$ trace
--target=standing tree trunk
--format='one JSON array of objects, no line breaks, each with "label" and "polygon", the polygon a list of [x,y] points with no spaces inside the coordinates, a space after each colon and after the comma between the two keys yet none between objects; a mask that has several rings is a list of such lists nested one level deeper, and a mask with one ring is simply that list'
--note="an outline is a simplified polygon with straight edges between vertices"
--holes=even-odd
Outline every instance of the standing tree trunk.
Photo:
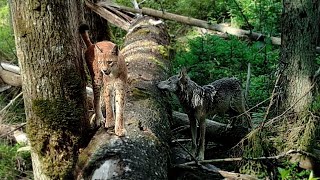
[{"label": "standing tree trunk", "polygon": [[22,75],[24,100],[27,119],[27,133],[32,147],[31,151],[34,174],[34,179],[71,179],[77,158],[78,151],[80,147],[85,145],[86,139],[82,138],[87,132],[89,125],[87,119],[87,114],[83,66],[81,58],[80,37],[78,33],[79,22],[82,16],[82,10],[80,1],[66,0],[45,0],[41,1],[25,0],[11,0],[11,8],[16,44],[17,53]]},{"label": "standing tree trunk", "polygon": [[298,115],[298,114],[307,110],[312,102],[312,95],[311,88],[313,81],[312,77],[315,71],[316,43],[318,33],[319,7],[320,2],[314,3],[310,0],[298,1],[300,0],[284,0],[284,7],[282,27],[282,36],[281,57],[280,66],[283,70],[282,77],[282,88],[284,91],[281,108],[284,110],[292,106],[292,112]]},{"label": "standing tree trunk", "polygon": [[[316,130],[315,130],[318,119],[317,117],[307,113],[314,99],[313,98],[316,92],[314,90],[315,80],[313,76],[315,72],[316,45],[316,41],[318,37],[319,26],[318,26],[320,11],[320,1],[302,0],[283,0],[283,6],[284,4],[282,27],[282,41],[280,67],[282,71],[280,82],[281,94],[280,103],[281,112],[286,111],[288,112],[284,119],[283,124],[288,130],[282,137],[288,138],[285,140],[287,149],[301,149],[312,153],[312,149],[315,145],[314,141],[316,137]],[[316,166],[310,168],[315,170]]]}]

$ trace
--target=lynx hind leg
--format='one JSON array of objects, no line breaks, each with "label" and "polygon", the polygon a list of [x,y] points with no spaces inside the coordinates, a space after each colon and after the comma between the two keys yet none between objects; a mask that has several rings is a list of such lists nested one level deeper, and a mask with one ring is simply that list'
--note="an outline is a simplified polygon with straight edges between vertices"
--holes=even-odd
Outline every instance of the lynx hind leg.
[{"label": "lynx hind leg", "polygon": [[94,99],[93,99],[95,114],[95,121],[92,125],[96,127],[101,125],[101,122],[105,121],[104,120],[103,115],[101,109],[101,103],[100,99],[101,93],[100,94],[101,89],[100,85],[98,85],[95,81],[93,84],[93,89]]},{"label": "lynx hind leg", "polygon": [[122,82],[118,82],[116,83],[115,84],[115,122],[115,134],[118,136],[125,136],[126,134],[126,132],[124,120],[124,115],[125,97],[125,84]]},{"label": "lynx hind leg", "polygon": [[112,92],[112,86],[107,84],[106,82],[105,84],[104,97],[106,109],[106,116],[105,127],[108,128],[113,127],[115,125],[114,120],[113,104],[112,99],[113,101]]}]

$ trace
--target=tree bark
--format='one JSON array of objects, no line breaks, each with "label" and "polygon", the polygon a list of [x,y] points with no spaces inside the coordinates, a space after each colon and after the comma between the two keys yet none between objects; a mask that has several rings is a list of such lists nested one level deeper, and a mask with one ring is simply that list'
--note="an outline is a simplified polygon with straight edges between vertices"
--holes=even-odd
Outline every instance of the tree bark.
[{"label": "tree bark", "polygon": [[[282,36],[281,57],[280,66],[283,71],[281,81],[284,92],[284,95],[282,99],[282,109],[286,109],[293,105],[292,109],[293,112],[298,113],[305,111],[310,105],[312,101],[312,93],[311,88],[313,81],[312,77],[316,69],[315,58],[316,38],[317,40],[318,30],[317,23],[319,19],[319,3],[313,3],[310,1],[302,1],[297,0],[295,1],[284,1],[284,8],[282,26]],[[300,98],[303,98],[294,105],[293,104]]]},{"label": "tree bark", "polygon": [[85,86],[84,81],[85,75],[81,58],[80,38],[77,30],[82,16],[81,3],[77,1],[67,0],[46,0],[42,1],[22,0],[11,0],[11,8],[17,53],[21,70],[22,80],[22,84],[27,122],[27,131],[28,137],[31,143],[31,152],[34,174],[34,179],[70,179],[73,175],[73,171],[76,161],[79,148],[85,144],[86,139],[83,138],[87,131],[89,126],[87,118]]},{"label": "tree bark", "polygon": [[169,150],[168,143],[170,136],[170,130],[168,118],[168,113],[160,97],[160,93],[155,84],[165,75],[164,69],[167,69],[168,61],[166,60],[167,56],[167,48],[169,37],[163,24],[157,25],[150,24],[148,16],[136,21],[136,23],[131,25],[131,30],[126,37],[124,47],[120,52],[125,56],[125,60],[128,65],[128,76],[129,87],[127,93],[127,98],[125,112],[125,116],[127,136],[120,138],[114,135],[112,131],[100,129],[89,144],[82,152],[79,158],[76,177],[78,179],[167,179],[168,161]]},{"label": "tree bark", "polygon": [[[306,0],[302,1],[298,0],[287,0],[283,1],[284,7],[282,21],[282,40],[280,65],[281,77],[278,85],[280,97],[278,98],[280,106],[280,111],[288,111],[283,122],[283,126],[289,130],[280,136],[288,138],[282,141],[286,142],[287,149],[301,149],[307,151],[311,151],[315,145],[314,141],[316,137],[315,129],[317,128],[319,118],[308,113],[316,94],[315,87],[316,79],[313,77],[316,70],[316,52],[315,52],[318,36],[319,26],[318,26],[320,11],[320,1],[316,1]],[[317,173],[316,168],[319,172],[319,164],[314,166],[314,174]],[[319,176],[320,174],[315,174]]]}]

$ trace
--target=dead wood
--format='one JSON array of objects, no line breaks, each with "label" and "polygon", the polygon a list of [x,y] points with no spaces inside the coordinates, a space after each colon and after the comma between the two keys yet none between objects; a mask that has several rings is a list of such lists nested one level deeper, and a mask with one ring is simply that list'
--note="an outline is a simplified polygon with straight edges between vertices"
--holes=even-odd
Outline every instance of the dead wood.
[{"label": "dead wood", "polygon": [[18,143],[21,144],[27,144],[28,142],[28,140],[25,133],[21,130],[20,130],[24,125],[25,127],[26,123],[23,123],[19,125],[0,124],[0,139],[6,140],[8,142],[12,144]]},{"label": "dead wood", "polygon": [[[228,125],[207,119],[206,120],[206,141],[209,141],[224,144],[222,145],[232,146],[239,142],[242,138],[246,136],[249,131],[248,128],[246,128],[240,125],[237,125],[233,127],[228,127]],[[189,125],[189,120],[187,114],[182,113],[174,111],[172,115],[173,117],[173,123],[172,128],[179,127]],[[189,129],[185,133],[190,134]]]},{"label": "dead wood", "polygon": [[[175,14],[148,8],[143,8],[139,9],[123,6],[116,4],[111,4],[108,2],[100,2],[99,5],[107,8],[109,7],[113,7],[123,11],[131,12],[155,17],[164,19],[176,21],[185,24],[190,25],[221,32],[226,34],[230,34],[241,38],[247,38],[253,41],[265,41],[266,38],[270,38],[272,44],[277,45],[281,45],[281,38],[277,37],[271,37],[257,32],[253,32],[249,30],[246,30],[232,27],[223,25],[224,24],[213,24],[209,22],[194,18]],[[316,47],[316,52],[320,54],[320,47]]]},{"label": "dead wood", "polygon": [[[128,31],[130,24],[130,20],[131,22],[132,18],[125,14],[119,11],[118,11],[111,7],[108,9],[107,9],[95,4],[88,1],[85,1],[86,6],[105,19],[109,22],[124,30]],[[113,12],[111,11],[109,10],[113,10]]]},{"label": "dead wood", "polygon": [[156,82],[165,75],[164,69],[166,69],[168,62],[165,58],[166,47],[168,44],[169,37],[163,24],[154,25],[150,23],[151,18],[145,17],[138,20],[132,25],[130,30],[125,39],[124,47],[120,52],[125,56],[125,60],[128,64],[129,86],[125,112],[126,128],[128,132],[127,136],[120,138],[114,135],[112,130],[107,132],[103,127],[98,131],[89,144],[80,154],[77,169],[78,171],[77,178],[90,179],[167,179],[168,171],[168,162],[169,148],[168,144],[170,137],[170,130],[168,118],[168,113],[166,113],[166,106],[160,97],[160,93],[156,86]]},{"label": "dead wood", "polygon": [[13,65],[9,63],[1,62],[0,71],[0,77],[2,81],[2,86],[4,82],[6,85],[16,86],[21,86],[22,82],[20,75],[20,68],[17,66]]}]

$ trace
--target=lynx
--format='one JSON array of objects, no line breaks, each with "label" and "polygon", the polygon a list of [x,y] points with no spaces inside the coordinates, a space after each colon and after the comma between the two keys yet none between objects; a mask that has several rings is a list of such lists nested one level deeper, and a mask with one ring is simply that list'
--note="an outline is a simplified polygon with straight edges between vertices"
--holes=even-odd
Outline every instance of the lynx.
[{"label": "lynx", "polygon": [[[244,99],[241,90],[240,82],[235,78],[226,78],[220,79],[209,84],[204,86],[200,86],[194,82],[189,78],[185,69],[184,69],[177,75],[175,75],[164,81],[161,81],[158,85],[159,89],[167,90],[174,93],[178,96],[182,106],[183,106],[189,118],[192,138],[192,151],[193,155],[195,155],[197,159],[202,160],[204,159],[205,143],[205,131],[206,127],[205,122],[205,118],[209,116],[217,114],[222,115],[227,112],[229,112],[230,116],[238,115],[244,113],[245,111]],[[197,136],[197,121],[199,124],[200,132],[199,143]],[[251,126],[251,123],[248,118],[248,126]],[[233,125],[235,121],[231,121],[231,125]]]},{"label": "lynx", "polygon": [[106,114],[105,127],[108,128],[115,126],[115,134],[119,136],[125,136],[126,132],[124,122],[124,112],[125,100],[127,81],[127,69],[124,58],[118,51],[118,47],[113,43],[109,41],[104,41],[93,44],[90,40],[87,30],[90,28],[84,24],[79,27],[79,31],[87,47],[85,54],[85,58],[92,80],[93,91],[94,97],[93,101],[95,113],[95,125],[99,125],[104,119],[102,114],[100,101],[101,89],[102,84],[104,88],[103,96],[106,106]]}]

